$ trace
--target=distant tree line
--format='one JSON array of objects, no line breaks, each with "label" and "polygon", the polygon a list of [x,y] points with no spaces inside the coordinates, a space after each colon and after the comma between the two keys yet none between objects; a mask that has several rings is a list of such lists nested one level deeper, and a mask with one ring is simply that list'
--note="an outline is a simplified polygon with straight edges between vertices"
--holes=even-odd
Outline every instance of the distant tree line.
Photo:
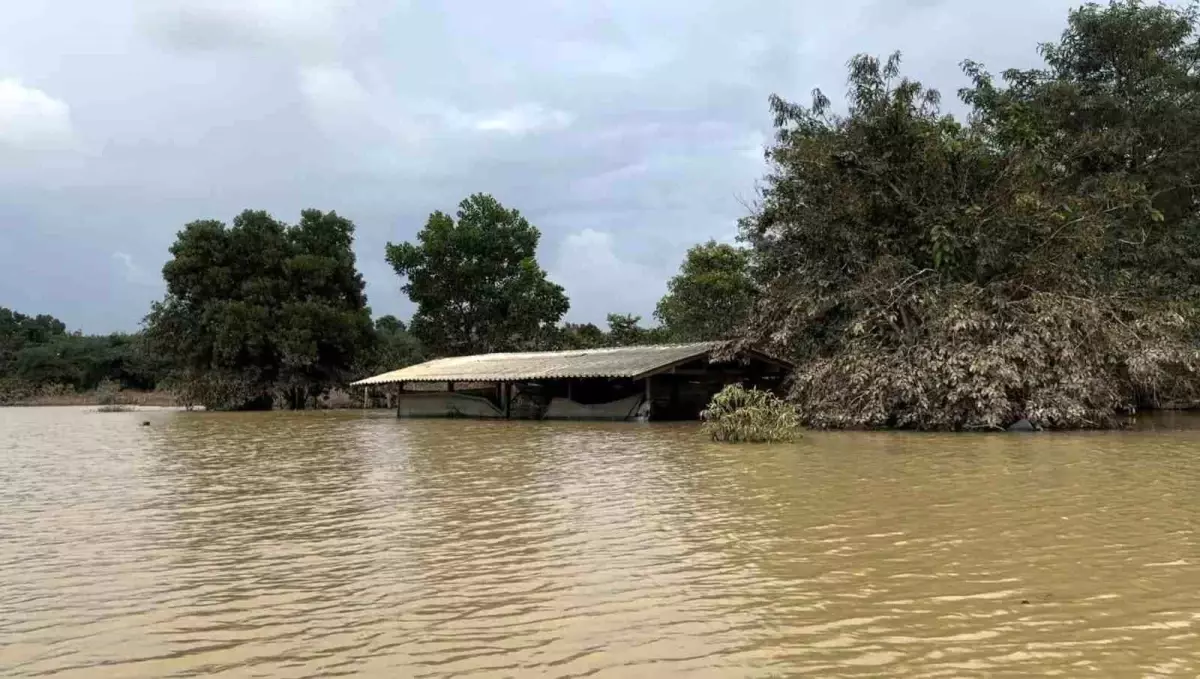
[{"label": "distant tree line", "polygon": [[146,348],[143,334],[120,334],[90,336],[68,332],[63,321],[48,315],[29,316],[0,306],[0,403],[15,401],[38,395],[41,390],[50,387],[61,390],[80,391],[94,390],[106,382],[127,389],[153,389],[163,366]]},{"label": "distant tree line", "polygon": [[353,250],[354,223],[336,213],[306,210],[294,226],[261,211],[246,210],[228,224],[210,219],[189,223],[178,235],[163,270],[168,294],[153,306],[140,333],[97,336],[66,333],[64,324],[49,316],[29,317],[5,310],[0,326],[0,399],[12,401],[45,389],[87,391],[107,382],[124,389],[167,389],[183,403],[227,410],[310,407],[322,397],[352,380],[400,368],[433,357],[502,351],[577,349],[710,339],[729,335],[749,310],[748,304],[726,309],[717,320],[701,320],[705,310],[732,301],[731,287],[744,291],[751,285],[747,260],[734,246],[712,243],[694,247],[656,315],[660,325],[645,328],[639,316],[609,313],[606,327],[561,322],[570,305],[562,288],[549,281],[535,259],[540,234],[518,211],[505,208],[491,196],[476,193],[463,201],[454,217],[435,211],[413,243],[389,244],[385,257],[406,281],[402,289],[418,307],[409,325],[390,315],[372,320]]}]

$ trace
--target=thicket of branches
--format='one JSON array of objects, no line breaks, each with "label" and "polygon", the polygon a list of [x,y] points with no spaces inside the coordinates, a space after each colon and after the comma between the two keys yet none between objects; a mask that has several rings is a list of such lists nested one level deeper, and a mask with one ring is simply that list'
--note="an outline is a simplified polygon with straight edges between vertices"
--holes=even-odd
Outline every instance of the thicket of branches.
[{"label": "thicket of branches", "polygon": [[834,114],[830,100],[818,90],[810,107],[771,98],[778,138],[767,154],[772,164],[757,211],[741,225],[762,294],[743,338],[793,358],[799,366],[790,394],[806,424],[823,427],[995,428],[1025,417],[1051,427],[1116,426],[1122,414],[1169,400],[1194,400],[1200,393],[1197,349],[1200,282],[1200,134],[1200,53],[1196,10],[1124,1],[1075,10],[1060,41],[1041,45],[1044,69],[1006,71],[999,81],[973,61],[962,64],[972,84],[959,93],[971,112],[965,123],[941,113],[939,93],[901,76],[899,55],[883,61],[863,55],[851,60],[846,113]]}]

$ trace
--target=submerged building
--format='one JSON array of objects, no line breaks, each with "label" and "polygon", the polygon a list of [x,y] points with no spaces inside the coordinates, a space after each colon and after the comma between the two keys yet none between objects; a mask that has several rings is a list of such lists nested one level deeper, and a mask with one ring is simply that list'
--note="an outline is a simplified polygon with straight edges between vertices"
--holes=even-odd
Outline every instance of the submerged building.
[{"label": "submerged building", "polygon": [[791,364],[749,349],[716,358],[722,342],[699,343],[608,348],[549,352],[497,353],[438,359],[358,381],[353,386],[387,390],[396,400],[398,417],[461,417],[511,419],[677,420],[696,420],[713,395],[725,386],[734,383],[775,390],[791,369]]}]

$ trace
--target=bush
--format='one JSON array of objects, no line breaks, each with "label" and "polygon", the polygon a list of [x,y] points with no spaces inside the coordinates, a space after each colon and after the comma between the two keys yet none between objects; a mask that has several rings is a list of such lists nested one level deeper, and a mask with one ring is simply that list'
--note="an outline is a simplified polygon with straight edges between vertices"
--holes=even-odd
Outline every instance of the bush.
[{"label": "bush", "polygon": [[9,405],[21,402],[29,398],[36,390],[35,386],[21,380],[9,377],[0,377],[0,405]]},{"label": "bush", "polygon": [[104,413],[125,412],[134,410],[134,406],[121,402],[119,390],[119,385],[110,380],[105,380],[98,385],[96,392],[96,396],[98,405],[98,412]]},{"label": "bush", "polygon": [[785,442],[795,440],[799,424],[799,417],[794,407],[770,392],[744,388],[739,385],[730,385],[714,396],[708,407],[701,415],[704,422],[703,429],[713,440],[732,443],[753,442]]},{"label": "bush", "polygon": [[906,344],[890,347],[867,335],[853,336],[834,354],[806,363],[796,374],[792,391],[803,421],[811,426],[835,428],[897,428],[935,430],[1000,430],[1023,418],[1053,429],[1120,428],[1127,420],[1126,415],[1170,400],[1190,401],[1195,398],[1200,355],[1187,330],[1197,325],[1196,312],[1185,303],[1147,304],[1112,298],[1077,299],[1062,294],[1040,293],[1018,300],[968,286],[955,290],[943,289],[915,294],[911,305],[927,317],[922,334]]},{"label": "bush", "polygon": [[96,396],[98,405],[105,407],[119,405],[119,386],[110,380],[105,380],[96,387]]}]

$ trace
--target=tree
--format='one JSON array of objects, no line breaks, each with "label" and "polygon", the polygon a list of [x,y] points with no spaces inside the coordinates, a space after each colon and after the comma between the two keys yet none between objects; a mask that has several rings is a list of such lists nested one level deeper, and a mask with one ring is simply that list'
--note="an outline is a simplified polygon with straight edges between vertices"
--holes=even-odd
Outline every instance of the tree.
[{"label": "tree", "polygon": [[103,382],[110,381],[123,388],[140,389],[154,389],[163,370],[156,357],[144,349],[144,336],[118,333],[104,336],[59,333],[45,336],[45,341],[27,343],[14,353],[7,369],[0,373],[0,378],[7,378],[31,392],[48,387],[67,387],[77,390],[94,390]]},{"label": "tree", "polygon": [[68,388],[81,391],[95,389],[105,382],[110,381],[124,388],[153,389],[162,372],[153,355],[145,351],[143,335],[114,334],[102,336],[67,333],[65,324],[50,315],[29,316],[0,307],[0,401],[17,400],[51,388]]},{"label": "tree", "polygon": [[[1047,68],[1004,71],[1008,87],[999,87],[981,65],[968,61],[963,66],[975,85],[961,92],[965,101],[973,105],[976,127],[1010,158],[1019,160],[1038,184],[1044,201],[1061,203],[1059,219],[1042,237],[1046,244],[1040,264],[1048,270],[1073,275],[1111,287],[1135,286],[1141,294],[1193,298],[1200,290],[1200,230],[1196,223],[1200,184],[1200,140],[1192,133],[1200,123],[1200,109],[1195,105],[1200,89],[1200,41],[1195,3],[1182,8],[1124,0],[1104,6],[1089,4],[1071,12],[1068,27],[1060,42],[1041,45]],[[1063,247],[1077,248],[1074,259],[1062,255]]]},{"label": "tree", "polygon": [[755,301],[755,288],[749,272],[749,251],[724,244],[710,241],[689,249],[679,273],[668,282],[668,292],[657,305],[655,315],[665,329],[666,334],[676,341],[700,341],[726,339],[745,321]]},{"label": "tree", "polygon": [[409,333],[404,323],[391,314],[376,319],[374,326],[374,341],[371,350],[365,354],[365,365],[356,372],[363,377],[379,374],[416,364],[423,360],[423,350],[418,340]]},{"label": "tree", "polygon": [[387,259],[399,276],[407,280],[402,289],[418,305],[409,329],[434,356],[444,356],[535,349],[551,344],[555,326],[570,307],[562,287],[548,281],[535,259],[540,233],[516,210],[506,209],[490,195],[474,194],[460,203],[456,219],[442,212],[433,212],[414,243],[387,244]]},{"label": "tree", "polygon": [[604,330],[592,323],[577,324],[568,323],[554,331],[552,347],[559,350],[588,349],[654,344],[672,341],[664,327],[642,328],[640,315],[609,313],[606,319],[608,330]]},{"label": "tree", "polygon": [[28,346],[45,344],[66,334],[66,327],[60,320],[49,315],[29,316],[0,306],[0,376],[12,371],[17,352]]},{"label": "tree", "polygon": [[1006,72],[1001,86],[977,63],[963,63],[974,84],[960,94],[972,111],[967,125],[939,113],[939,94],[901,76],[898,54],[884,62],[862,55],[850,63],[848,111],[838,116],[820,91],[809,108],[772,97],[777,133],[761,203],[741,227],[763,297],[741,339],[793,357],[798,367],[790,394],[807,424],[826,427],[997,428],[1024,417],[1055,427],[1114,427],[1120,414],[1167,399],[1191,400],[1200,394],[1197,357],[1200,226],[1200,140],[1188,131],[1200,123],[1200,48],[1196,11],[1124,1],[1074,10],[1061,41],[1041,46],[1048,68]]},{"label": "tree", "polygon": [[305,210],[298,225],[290,226],[261,211],[246,211],[236,217],[231,228],[218,221],[199,221],[186,225],[171,248],[172,259],[162,268],[168,294],[147,316],[147,334],[155,350],[168,357],[175,369],[174,380],[186,399],[217,409],[269,408],[277,400],[295,409],[349,378],[351,366],[372,341],[372,327],[361,275],[357,271],[352,250],[354,223],[332,212]]},{"label": "tree", "polygon": [[636,315],[611,313],[606,317],[609,328],[607,345],[612,346],[630,346],[662,343],[669,340],[664,328],[644,328],[640,326],[641,317]]},{"label": "tree", "polygon": [[573,323],[566,323],[560,331],[556,347],[563,350],[572,349],[588,349],[604,347],[609,345],[609,338],[606,332],[592,323],[577,324]]}]

